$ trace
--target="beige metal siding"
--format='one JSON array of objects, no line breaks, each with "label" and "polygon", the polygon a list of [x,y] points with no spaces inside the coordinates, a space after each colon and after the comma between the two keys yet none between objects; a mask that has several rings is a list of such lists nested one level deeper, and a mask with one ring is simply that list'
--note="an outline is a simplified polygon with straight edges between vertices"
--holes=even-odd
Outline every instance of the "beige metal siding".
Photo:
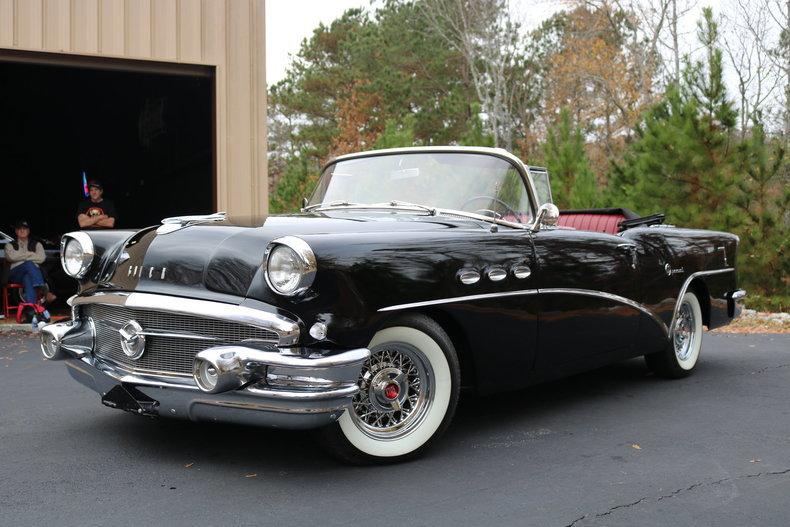
[{"label": "beige metal siding", "polygon": [[262,214],[268,211],[266,149],[265,23],[264,0],[0,0],[0,48],[57,53],[209,65],[215,68],[217,208],[237,214]]}]

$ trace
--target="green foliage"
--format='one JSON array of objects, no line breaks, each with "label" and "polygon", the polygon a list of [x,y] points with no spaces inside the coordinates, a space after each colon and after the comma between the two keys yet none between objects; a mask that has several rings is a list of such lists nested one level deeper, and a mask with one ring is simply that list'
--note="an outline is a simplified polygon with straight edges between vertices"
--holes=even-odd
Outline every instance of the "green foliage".
[{"label": "green foliage", "polygon": [[546,166],[549,171],[553,197],[556,205],[562,209],[590,208],[599,206],[600,194],[595,175],[590,167],[585,148],[585,142],[584,137],[579,126],[573,123],[570,112],[567,108],[563,108],[555,125],[547,134],[547,139],[543,146],[543,150]]},{"label": "green foliage", "polygon": [[[320,25],[309,39],[304,41],[285,78],[269,89],[270,119],[276,123],[288,121],[289,138],[270,137],[270,143],[280,146],[274,156],[308,158],[310,166],[318,166],[334,155],[344,153],[333,148],[333,140],[339,136],[340,112],[354,92],[361,97],[368,95],[363,133],[384,136],[373,143],[377,147],[411,144],[453,144],[469,133],[471,106],[477,104],[471,85],[464,80],[463,61],[458,52],[448,48],[438,35],[431,31],[415,3],[386,0],[372,14],[360,9],[350,9],[328,26]],[[289,190],[300,187],[306,176],[299,170],[284,170],[297,161],[285,159],[271,164],[271,176],[290,191],[274,193],[271,199],[272,210],[296,210],[300,198]],[[270,130],[277,131],[283,127],[270,126]]]},{"label": "green foliage", "polygon": [[464,146],[470,146],[493,147],[495,142],[493,137],[485,131],[483,123],[480,117],[480,105],[474,102],[470,109],[470,116],[467,123],[467,128],[458,140],[458,144]]},{"label": "green foliage", "polygon": [[303,198],[308,197],[312,190],[318,178],[318,172],[317,167],[312,166],[308,156],[303,154],[287,159],[281,180],[270,197],[270,212],[275,213],[292,212],[297,209]]},{"label": "green foliage", "polygon": [[736,121],[736,113],[727,97],[722,78],[721,51],[716,47],[717,29],[709,9],[704,9],[705,16],[698,29],[698,36],[706,52],[706,62],[687,62],[680,85],[669,85],[663,100],[648,110],[641,125],[637,129],[637,139],[626,153],[622,162],[614,165],[611,191],[613,199],[643,213],[664,210],[670,222],[699,227],[730,229],[737,224],[733,205],[735,176],[731,143]]},{"label": "green foliage", "polygon": [[379,136],[375,142],[374,149],[382,149],[415,146],[418,144],[415,137],[415,119],[413,115],[407,115],[401,122],[391,119],[387,120],[384,130]]},{"label": "green foliage", "polygon": [[742,222],[735,231],[741,236],[740,255],[740,275],[745,282],[751,285],[753,293],[759,291],[775,295],[779,298],[790,296],[790,285],[787,280],[790,275],[790,259],[787,254],[790,247],[790,233],[786,221],[790,199],[790,188],[782,183],[782,178],[786,177],[788,165],[784,148],[781,142],[771,145],[767,142],[763,127],[759,122],[755,122],[750,135],[738,148],[738,169],[743,176],[737,183],[738,194],[734,202],[742,213]]}]

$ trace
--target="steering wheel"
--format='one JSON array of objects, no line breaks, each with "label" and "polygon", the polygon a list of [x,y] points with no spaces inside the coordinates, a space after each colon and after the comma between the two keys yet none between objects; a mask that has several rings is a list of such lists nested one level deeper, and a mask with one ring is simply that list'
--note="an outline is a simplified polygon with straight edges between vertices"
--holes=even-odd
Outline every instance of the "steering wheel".
[{"label": "steering wheel", "polygon": [[[485,199],[486,200],[494,202],[500,205],[506,209],[506,212],[511,213],[514,217],[519,218],[519,214],[505,202],[502,200],[493,196],[483,195],[474,196],[466,200],[461,206],[461,210],[465,210],[465,207],[472,202]],[[493,210],[482,208],[484,209],[477,209],[473,212],[477,213],[480,212],[485,212],[497,214]]]}]

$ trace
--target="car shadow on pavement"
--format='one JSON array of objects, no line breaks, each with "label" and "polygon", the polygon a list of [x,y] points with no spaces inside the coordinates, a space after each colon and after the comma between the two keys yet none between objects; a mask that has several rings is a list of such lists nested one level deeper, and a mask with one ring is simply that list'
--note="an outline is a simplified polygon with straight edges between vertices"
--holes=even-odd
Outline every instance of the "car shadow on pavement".
[{"label": "car shadow on pavement", "polygon": [[[296,471],[301,470],[342,469],[344,465],[334,460],[319,447],[309,431],[294,431],[263,429],[245,426],[140,417],[134,415],[102,411],[92,422],[94,436],[107,442],[123,444],[127,455],[136,455],[154,463],[180,462],[185,466],[195,463],[221,470]],[[560,380],[538,385],[521,391],[485,396],[469,392],[463,392],[454,421],[447,434],[430,452],[429,457],[463,458],[467,453],[463,445],[474,444],[476,438],[486,434],[506,434],[515,430],[523,431],[550,416],[576,411],[596,397],[630,398],[640,396],[665,380],[652,378],[642,360],[637,359],[620,363]]]}]

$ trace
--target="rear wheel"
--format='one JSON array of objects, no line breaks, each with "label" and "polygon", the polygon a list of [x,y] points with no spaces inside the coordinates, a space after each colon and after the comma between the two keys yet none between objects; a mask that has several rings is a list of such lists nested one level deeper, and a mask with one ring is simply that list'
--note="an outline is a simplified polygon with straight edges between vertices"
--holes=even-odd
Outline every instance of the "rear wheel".
[{"label": "rear wheel", "polygon": [[455,350],[448,336],[436,322],[422,315],[411,315],[402,318],[376,333],[369,345],[371,355],[362,368],[359,381],[360,391],[338,421],[318,432],[318,440],[332,454],[345,461],[358,464],[399,461],[418,455],[443,433],[451,421],[458,399],[460,376],[460,368]]},{"label": "rear wheel", "polygon": [[661,352],[644,356],[648,366],[655,374],[670,378],[680,378],[690,375],[698,362],[702,342],[703,326],[700,302],[694,293],[688,292],[683,296],[677,316],[670,333],[670,341],[666,349]]}]

